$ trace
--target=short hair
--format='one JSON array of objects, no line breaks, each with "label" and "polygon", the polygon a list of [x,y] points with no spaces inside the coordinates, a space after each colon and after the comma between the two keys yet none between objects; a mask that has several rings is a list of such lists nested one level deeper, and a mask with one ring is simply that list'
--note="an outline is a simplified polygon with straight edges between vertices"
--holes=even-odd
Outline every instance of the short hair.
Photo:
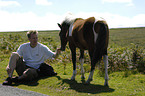
[{"label": "short hair", "polygon": [[30,38],[31,38],[31,34],[35,34],[38,35],[38,31],[34,30],[31,30],[27,32],[27,37]]}]

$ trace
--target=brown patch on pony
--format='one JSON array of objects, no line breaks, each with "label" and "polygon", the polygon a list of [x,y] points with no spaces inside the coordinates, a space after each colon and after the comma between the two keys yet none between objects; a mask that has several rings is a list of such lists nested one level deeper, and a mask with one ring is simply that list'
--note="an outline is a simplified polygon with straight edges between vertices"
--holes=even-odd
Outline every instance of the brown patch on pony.
[{"label": "brown patch on pony", "polygon": [[74,23],[73,25],[74,27],[72,31],[72,36],[69,37],[69,39],[73,40],[74,45],[79,48],[85,50],[87,49],[87,44],[84,38],[83,34],[84,32],[83,31],[83,27],[85,20],[81,18],[77,18]]},{"label": "brown patch on pony", "polygon": [[93,17],[89,17],[91,18],[86,19],[84,23],[83,32],[84,30],[83,35],[85,40],[89,45],[91,48],[94,48],[93,43],[94,45],[94,38],[93,29],[93,25],[95,21],[95,18]]}]

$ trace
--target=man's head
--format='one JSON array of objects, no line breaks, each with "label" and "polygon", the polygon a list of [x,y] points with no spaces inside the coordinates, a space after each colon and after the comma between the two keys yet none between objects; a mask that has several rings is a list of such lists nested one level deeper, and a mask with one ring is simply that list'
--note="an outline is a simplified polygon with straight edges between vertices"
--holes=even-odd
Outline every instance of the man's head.
[{"label": "man's head", "polygon": [[38,38],[38,31],[34,30],[31,30],[27,32],[27,36],[30,42],[31,47],[36,47],[37,46]]}]

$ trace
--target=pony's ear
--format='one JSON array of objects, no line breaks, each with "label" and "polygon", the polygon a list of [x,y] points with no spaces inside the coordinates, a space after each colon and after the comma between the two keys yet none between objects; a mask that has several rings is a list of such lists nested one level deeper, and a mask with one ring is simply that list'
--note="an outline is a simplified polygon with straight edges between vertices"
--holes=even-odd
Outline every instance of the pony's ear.
[{"label": "pony's ear", "polygon": [[57,23],[60,28],[61,30],[62,28],[62,26],[58,23]]}]

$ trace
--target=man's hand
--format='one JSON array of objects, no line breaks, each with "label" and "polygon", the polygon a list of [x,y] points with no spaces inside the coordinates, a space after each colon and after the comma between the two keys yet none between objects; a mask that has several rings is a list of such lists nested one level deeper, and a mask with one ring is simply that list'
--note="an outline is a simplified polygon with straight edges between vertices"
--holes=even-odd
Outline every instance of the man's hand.
[{"label": "man's hand", "polygon": [[54,58],[57,58],[60,53],[61,53],[61,49],[57,49],[56,51],[56,55],[55,53]]},{"label": "man's hand", "polygon": [[60,55],[59,54],[61,53],[61,49],[57,49],[56,54]]}]

